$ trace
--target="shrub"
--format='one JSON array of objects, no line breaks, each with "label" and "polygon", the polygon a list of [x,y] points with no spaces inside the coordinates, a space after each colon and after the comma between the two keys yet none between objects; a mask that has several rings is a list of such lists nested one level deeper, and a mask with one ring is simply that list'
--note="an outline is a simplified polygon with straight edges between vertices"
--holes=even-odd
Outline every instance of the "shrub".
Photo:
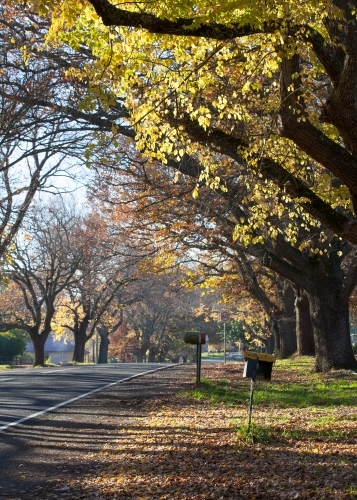
[{"label": "shrub", "polygon": [[6,332],[0,332],[0,356],[2,357],[13,358],[11,357],[22,355],[25,350],[26,345],[28,341],[26,335],[23,331],[19,330],[13,330]]}]

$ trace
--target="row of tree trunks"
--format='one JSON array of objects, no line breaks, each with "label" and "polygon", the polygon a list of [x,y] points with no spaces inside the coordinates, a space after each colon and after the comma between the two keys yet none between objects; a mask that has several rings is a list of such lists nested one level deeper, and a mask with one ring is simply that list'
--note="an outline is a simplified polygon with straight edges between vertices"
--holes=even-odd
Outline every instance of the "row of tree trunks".
[{"label": "row of tree trunks", "polygon": [[[326,273],[319,272],[313,281],[317,284],[307,292],[298,287],[294,287],[294,295],[289,287],[285,288],[282,297],[283,304],[281,317],[273,320],[271,324],[275,350],[280,358],[287,358],[294,354],[301,356],[315,356],[315,372],[325,372],[331,369],[355,369],[357,365],[352,349],[351,343],[349,321],[349,296],[343,294],[343,286],[337,286],[338,276],[335,281]],[[294,310],[291,308],[294,302]]]},{"label": "row of tree trunks", "polygon": [[[268,352],[272,352],[274,343],[281,359],[285,359],[295,354],[299,356],[315,356],[315,343],[318,345],[315,370],[326,371],[332,367],[337,368],[346,366],[346,360],[354,367],[355,359],[352,353],[349,326],[349,312],[348,301],[344,304],[337,304],[329,292],[319,289],[317,295],[308,294],[297,287],[294,291],[290,284],[286,282],[282,296],[283,300],[282,317],[273,323],[273,335],[266,341],[266,348]],[[109,344],[109,339],[101,337],[101,345],[100,352],[103,352],[100,362],[107,362],[106,352]],[[144,354],[147,350],[146,346],[136,352],[138,362],[144,362]],[[156,359],[156,353],[153,349],[149,349],[148,361],[153,363]]]},{"label": "row of tree trunks", "polygon": [[[271,323],[272,335],[271,339],[280,359],[288,358],[294,354],[300,356],[316,356],[315,370],[319,372],[325,372],[331,369],[348,368],[355,369],[356,361],[352,351],[349,324],[349,307],[348,298],[342,298],[333,293],[328,283],[321,283],[321,279],[315,281],[321,285],[308,293],[295,286],[293,294],[291,285],[286,287],[282,296],[283,304],[281,317],[273,319]],[[267,352],[272,352],[271,348]]]},{"label": "row of tree trunks", "polygon": [[[349,322],[349,307],[348,300],[338,300],[326,285],[317,287],[314,294],[312,290],[308,293],[296,287],[286,284],[282,296],[283,301],[282,314],[280,318],[276,318],[271,322],[272,336],[266,342],[267,351],[272,352],[274,345],[280,359],[288,358],[294,354],[301,356],[316,356],[315,370],[325,372],[332,368],[355,368],[356,362],[351,345]],[[85,346],[88,339],[86,333],[88,325],[86,321],[82,321],[74,331],[75,347],[73,361],[84,362]],[[29,333],[34,346],[35,366],[45,364],[44,346],[48,336],[43,333]],[[100,343],[98,363],[108,363],[109,333],[101,329],[99,333],[100,337]],[[136,354],[138,363],[143,362],[148,349],[146,345],[138,349]],[[149,349],[148,362],[155,362],[156,352]]]}]

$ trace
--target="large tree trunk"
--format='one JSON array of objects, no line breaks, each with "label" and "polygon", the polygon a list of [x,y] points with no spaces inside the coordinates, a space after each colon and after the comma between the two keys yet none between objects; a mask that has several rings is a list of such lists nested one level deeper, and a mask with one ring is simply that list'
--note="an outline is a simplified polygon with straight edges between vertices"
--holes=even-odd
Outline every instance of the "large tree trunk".
[{"label": "large tree trunk", "polygon": [[335,294],[330,293],[322,287],[314,294],[309,292],[308,296],[311,319],[313,327],[316,352],[315,371],[320,372],[325,372],[331,369],[357,369],[357,362],[353,353],[350,336],[349,319],[349,309],[348,300],[343,303],[336,300]]},{"label": "large tree trunk", "polygon": [[281,338],[281,332],[278,323],[275,319],[271,319],[270,324],[270,328],[271,328],[274,346],[274,351],[280,359]]},{"label": "large tree trunk", "polygon": [[285,359],[291,357],[296,351],[297,346],[295,324],[295,311],[294,304],[295,298],[294,291],[291,284],[288,280],[283,280],[282,293],[282,300],[281,317],[279,320],[279,328],[281,332],[280,339],[280,358]]},{"label": "large tree trunk", "polygon": [[74,330],[74,339],[75,343],[74,348],[73,361],[78,362],[84,362],[85,350],[85,346],[87,339],[86,333],[88,325],[88,321],[86,318],[80,322]]},{"label": "large tree trunk", "polygon": [[312,264],[310,271],[311,282],[306,291],[308,297],[310,314],[313,329],[316,353],[315,372],[325,372],[331,369],[357,369],[357,362],[353,353],[350,335],[349,314],[349,298],[352,288],[346,286],[345,277],[337,252],[330,252],[328,259],[323,257],[317,262]]},{"label": "large tree trunk", "polygon": [[151,363],[155,362],[156,352],[157,351],[153,348],[150,348],[149,350],[148,361],[149,363],[153,362]]},{"label": "large tree trunk", "polygon": [[266,351],[266,353],[272,354],[274,352],[275,346],[274,337],[272,334],[271,336],[263,339],[263,341]]},{"label": "large tree trunk", "polygon": [[34,366],[43,366],[45,363],[45,351],[44,349],[45,343],[48,337],[49,333],[43,333],[39,334],[36,332],[30,332],[30,336],[34,347]]},{"label": "large tree trunk", "polygon": [[315,356],[315,347],[313,331],[310,314],[308,297],[305,292],[298,287],[295,287],[295,297],[296,295],[295,304],[296,327],[297,345],[297,349],[296,354],[299,356]]},{"label": "large tree trunk", "polygon": [[98,331],[100,338],[99,354],[98,359],[98,364],[103,364],[108,363],[108,350],[110,342],[109,337],[109,332],[103,328],[99,328]]},{"label": "large tree trunk", "polygon": [[146,347],[144,348],[139,348],[136,353],[137,363],[143,363],[144,361],[144,356],[146,352]]}]

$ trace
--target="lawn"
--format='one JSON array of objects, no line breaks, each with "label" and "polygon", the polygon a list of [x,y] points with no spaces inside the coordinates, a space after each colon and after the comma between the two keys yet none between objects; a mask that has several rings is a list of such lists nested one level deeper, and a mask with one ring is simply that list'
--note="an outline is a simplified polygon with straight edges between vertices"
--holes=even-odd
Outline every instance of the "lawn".
[{"label": "lawn", "polygon": [[[247,414],[250,380],[242,378],[243,362],[203,366],[203,380],[200,388],[147,401],[136,418],[135,425],[123,427],[115,444],[106,445],[99,454],[102,464],[95,477],[84,478],[84,482],[90,491],[95,489],[101,498],[170,500],[199,499],[269,499],[357,499],[357,376],[347,371],[319,375],[311,373],[312,359],[302,358],[291,361],[277,362],[273,369],[272,382],[258,382],[255,393],[252,426],[247,432]],[[194,367],[183,367],[183,370],[191,370],[194,377]]]},{"label": "lawn", "polygon": [[[223,360],[224,355],[223,351],[221,352],[203,352],[202,354],[202,358],[222,358]],[[227,358],[229,354],[227,351]]]}]

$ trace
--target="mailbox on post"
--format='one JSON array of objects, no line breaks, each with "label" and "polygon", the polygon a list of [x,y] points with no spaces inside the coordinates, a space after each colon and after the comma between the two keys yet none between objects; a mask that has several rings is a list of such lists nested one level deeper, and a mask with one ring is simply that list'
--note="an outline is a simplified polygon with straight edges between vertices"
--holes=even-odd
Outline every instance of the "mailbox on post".
[{"label": "mailbox on post", "polygon": [[253,405],[253,397],[256,379],[258,378],[262,378],[266,380],[271,380],[272,367],[276,360],[275,356],[267,354],[250,351],[245,351],[244,354],[245,365],[244,368],[243,377],[247,377],[251,378],[250,402],[249,405],[248,432],[250,430],[251,420]]},{"label": "mailbox on post", "polygon": [[244,354],[245,365],[244,368],[243,377],[247,377],[255,379],[258,378],[262,378],[266,380],[271,380],[272,367],[275,362],[276,358],[272,355],[250,351],[245,351]]},{"label": "mailbox on post", "polygon": [[196,345],[201,344],[205,344],[208,339],[207,335],[205,333],[199,332],[186,332],[184,336],[184,342],[190,344]]},{"label": "mailbox on post", "polygon": [[201,332],[186,332],[184,335],[184,342],[193,345],[197,345],[196,376],[196,385],[199,386],[201,378],[201,360],[202,348],[202,344],[206,344],[208,341],[208,337],[205,333]]}]

